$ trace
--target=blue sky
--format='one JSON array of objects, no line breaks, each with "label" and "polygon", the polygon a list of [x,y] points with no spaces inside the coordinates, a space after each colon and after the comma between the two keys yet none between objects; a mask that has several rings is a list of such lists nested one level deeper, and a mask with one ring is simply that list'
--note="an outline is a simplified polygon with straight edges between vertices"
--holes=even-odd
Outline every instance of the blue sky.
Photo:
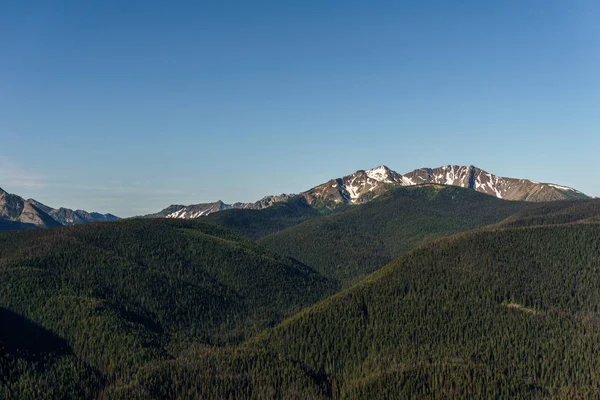
[{"label": "blue sky", "polygon": [[401,173],[420,167],[453,164],[476,165],[495,174],[568,185],[600,197],[600,46],[599,1],[392,1],[146,1],[7,1],[0,3],[0,170],[0,188],[51,205],[107,212],[128,216],[156,211],[173,203],[184,204],[213,201],[252,201],[268,194],[303,191],[328,179],[383,164]]}]

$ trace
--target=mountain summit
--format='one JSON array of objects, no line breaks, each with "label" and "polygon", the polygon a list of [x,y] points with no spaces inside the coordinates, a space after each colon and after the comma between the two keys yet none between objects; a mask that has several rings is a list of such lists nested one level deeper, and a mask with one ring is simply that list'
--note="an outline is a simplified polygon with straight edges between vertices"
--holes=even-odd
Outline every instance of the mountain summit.
[{"label": "mountain summit", "polygon": [[359,170],[352,174],[341,178],[333,179],[327,182],[300,194],[310,205],[321,205],[327,208],[334,208],[342,204],[360,204],[368,201],[381,194],[390,188],[396,186],[403,186],[412,185],[413,182],[382,164],[381,166],[367,170]]}]

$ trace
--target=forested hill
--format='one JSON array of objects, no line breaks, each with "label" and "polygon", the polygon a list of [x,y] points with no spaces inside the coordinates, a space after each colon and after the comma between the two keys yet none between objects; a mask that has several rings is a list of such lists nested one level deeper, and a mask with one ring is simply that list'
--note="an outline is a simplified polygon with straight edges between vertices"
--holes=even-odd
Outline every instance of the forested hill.
[{"label": "forested hill", "polygon": [[258,209],[234,209],[217,212],[200,218],[202,222],[209,223],[225,227],[251,238],[257,239],[293,226],[320,215],[331,212],[328,210],[315,208],[307,203],[305,199],[301,197],[294,197],[289,200],[274,204],[268,208]]},{"label": "forested hill", "polygon": [[[5,382],[0,387],[0,399],[3,395],[2,388],[11,387],[18,393],[32,383],[31,376],[39,368],[47,368],[47,385],[55,380],[71,391],[60,375],[67,372],[73,380],[79,372],[98,371],[97,383],[103,380],[128,379],[139,365],[170,357],[178,343],[190,341],[212,345],[234,344],[335,291],[335,284],[299,262],[279,256],[226,229],[193,221],[173,220],[129,220],[43,230],[0,233],[0,309],[14,314],[64,340],[68,350],[60,350],[60,357],[49,363],[23,365],[25,359],[14,359],[15,354],[8,345],[0,349],[0,375]],[[64,356],[69,360],[71,372],[61,370]],[[2,330],[10,325],[2,313]],[[86,365],[83,369],[72,365]]]},{"label": "forested hill", "polygon": [[581,200],[565,200],[561,201],[532,204],[504,220],[491,227],[511,227],[560,224],[579,222],[600,222],[600,199],[583,199]]},{"label": "forested hill", "polygon": [[464,188],[438,185],[422,185],[395,189],[365,204],[354,206],[343,212],[315,218],[261,239],[260,243],[281,254],[295,258],[316,269],[324,275],[348,285],[365,275],[378,269],[412,248],[440,237],[498,222],[528,207],[530,203],[506,201]]},{"label": "forested hill", "polygon": [[268,393],[266,397],[367,399],[416,398],[599,398],[600,381],[596,373],[600,368],[600,317],[598,306],[600,299],[600,224],[573,224],[549,227],[522,228],[461,234],[412,251],[355,286],[309,308],[233,350],[217,352],[194,346],[176,361],[166,361],[152,368],[144,368],[135,384],[119,392],[124,398],[139,393],[152,393],[155,397],[211,397],[258,398]]}]

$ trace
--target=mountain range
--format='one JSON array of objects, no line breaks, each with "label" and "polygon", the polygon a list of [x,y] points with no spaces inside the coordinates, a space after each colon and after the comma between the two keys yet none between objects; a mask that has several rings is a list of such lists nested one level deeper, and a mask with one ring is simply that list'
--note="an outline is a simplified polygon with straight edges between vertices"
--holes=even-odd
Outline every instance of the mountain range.
[{"label": "mountain range", "polygon": [[[536,202],[590,198],[583,193],[570,187],[549,183],[542,183],[524,179],[508,178],[495,175],[474,166],[445,166],[437,168],[420,168],[402,175],[382,165],[368,170],[359,170],[352,174],[333,179],[298,194],[284,194],[267,196],[255,202],[246,203],[240,202],[229,204],[220,201],[187,205],[172,205],[156,213],[142,216],[140,218],[160,218],[193,219],[228,210],[260,210],[271,207],[275,204],[299,200],[323,214],[338,211],[346,206],[362,204],[370,201],[393,188],[432,184],[463,187],[505,200]],[[0,230],[21,229],[111,221],[119,218],[113,215],[59,207],[55,209],[33,199],[25,200],[17,195],[9,194],[0,188]]]},{"label": "mountain range", "polygon": [[286,201],[296,196],[292,194],[282,194],[278,195],[267,196],[253,203],[243,203],[239,202],[231,204],[226,204],[220,200],[210,203],[204,203],[189,205],[172,205],[164,209],[157,213],[145,215],[142,218],[169,218],[192,219],[196,218],[220,211],[232,209],[261,209],[269,207],[276,203]]},{"label": "mountain range", "polygon": [[119,219],[117,216],[110,214],[102,214],[95,212],[91,213],[83,210],[74,210],[66,208],[62,208],[55,209],[33,199],[24,199],[17,195],[9,193],[0,188],[0,230],[26,229],[37,228],[48,228],[66,225],[73,225],[94,222],[100,222],[111,221]]},{"label": "mountain range", "polygon": [[20,196],[9,193],[0,188],[0,226],[3,230],[12,229],[25,229],[39,227],[54,227],[62,225],[51,217],[45,212],[32,203],[23,199]]},{"label": "mountain range", "polygon": [[309,205],[326,212],[335,210],[342,206],[360,204],[370,201],[394,187],[404,187],[425,184],[436,184],[463,187],[506,200],[534,202],[589,198],[586,194],[569,187],[550,183],[542,183],[524,179],[508,178],[494,175],[474,166],[445,166],[437,168],[420,168],[402,175],[381,164],[381,166],[367,170],[359,170],[352,174],[339,178],[332,179],[297,195],[291,194],[283,194],[276,196],[268,196],[254,203],[242,203],[226,204],[221,201],[190,205],[172,205],[157,213],[143,216],[147,218],[165,217],[170,218],[193,219],[228,209],[263,209],[279,202],[284,202],[296,197],[304,198]]}]

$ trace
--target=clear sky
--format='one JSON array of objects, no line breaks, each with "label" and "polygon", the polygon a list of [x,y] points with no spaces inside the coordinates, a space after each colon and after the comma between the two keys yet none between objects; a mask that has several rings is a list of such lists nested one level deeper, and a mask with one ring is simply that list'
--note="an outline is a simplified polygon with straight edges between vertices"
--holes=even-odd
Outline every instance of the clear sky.
[{"label": "clear sky", "polygon": [[427,166],[434,167],[448,164],[475,165],[495,174],[567,185],[600,197],[600,2],[596,0],[408,1],[126,1],[53,1],[5,0],[0,7],[0,187],[24,197],[33,197],[47,204],[129,216],[157,211],[173,203],[187,204],[219,200],[227,202],[256,200],[267,194],[302,191],[335,177],[384,164],[400,173]]}]

